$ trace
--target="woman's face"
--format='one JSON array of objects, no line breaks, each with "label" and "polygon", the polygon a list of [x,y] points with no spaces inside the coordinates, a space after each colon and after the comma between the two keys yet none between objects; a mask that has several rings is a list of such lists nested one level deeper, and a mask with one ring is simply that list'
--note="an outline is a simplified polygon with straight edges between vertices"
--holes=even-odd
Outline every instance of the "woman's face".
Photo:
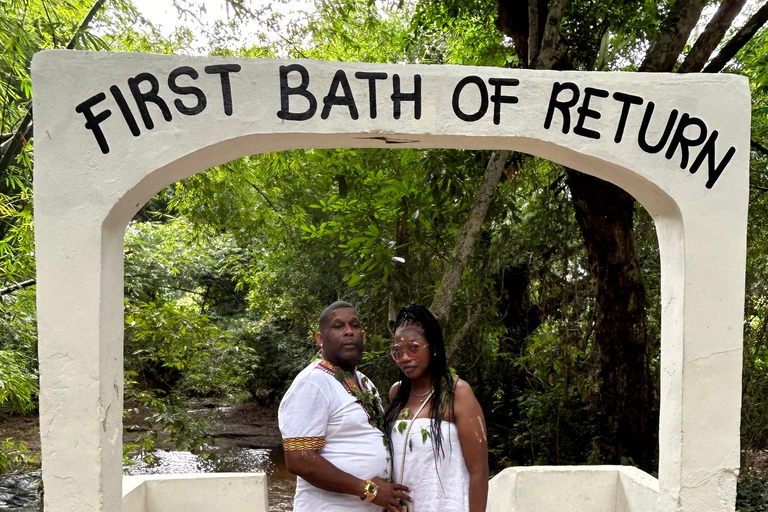
[{"label": "woman's face", "polygon": [[394,342],[391,353],[400,368],[406,376],[412,380],[416,379],[428,372],[429,366],[431,360],[430,347],[425,337],[423,329],[419,325],[407,324],[398,328],[395,333]]}]

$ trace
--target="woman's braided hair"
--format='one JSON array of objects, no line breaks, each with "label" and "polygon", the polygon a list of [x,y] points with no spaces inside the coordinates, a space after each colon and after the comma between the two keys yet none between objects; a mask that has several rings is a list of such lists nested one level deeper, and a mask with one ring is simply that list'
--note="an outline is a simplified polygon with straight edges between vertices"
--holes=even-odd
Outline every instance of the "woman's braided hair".
[{"label": "woman's braided hair", "polygon": [[[428,368],[431,378],[433,393],[430,399],[430,433],[432,440],[434,454],[436,459],[440,453],[444,456],[441,432],[441,423],[446,412],[450,411],[450,417],[454,416],[454,378],[448,366],[442,329],[437,319],[425,306],[414,304],[401,309],[396,317],[395,330],[403,326],[415,326],[421,328],[427,341],[431,357]],[[391,447],[391,430],[401,411],[408,401],[412,386],[412,381],[400,370],[400,385],[395,396],[385,414],[385,432]]]}]

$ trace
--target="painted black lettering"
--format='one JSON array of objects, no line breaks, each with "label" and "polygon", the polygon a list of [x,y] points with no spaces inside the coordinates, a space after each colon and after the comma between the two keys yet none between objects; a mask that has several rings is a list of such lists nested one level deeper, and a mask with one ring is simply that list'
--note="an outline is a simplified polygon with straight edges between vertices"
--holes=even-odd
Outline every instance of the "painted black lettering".
[{"label": "painted black lettering", "polygon": [[631,105],[641,105],[645,101],[640,97],[619,92],[613,93],[613,98],[618,101],[623,103],[620,118],[614,140],[615,144],[621,142],[625,128]]},{"label": "painted black lettering", "polygon": [[[277,112],[277,117],[284,120],[301,121],[311,119],[317,111],[317,101],[315,97],[308,89],[310,79],[309,74],[306,68],[298,64],[292,64],[287,66],[280,66],[279,71],[281,110]],[[303,112],[290,112],[290,96],[295,95],[304,97],[308,101],[309,105],[307,109]],[[290,87],[288,84],[288,74],[292,72],[298,72],[301,77],[301,84],[297,87]]]},{"label": "painted black lettering", "polygon": [[716,158],[715,151],[715,143],[719,134],[717,130],[713,130],[713,132],[692,164],[689,170],[690,174],[698,171],[705,158],[707,158],[708,172],[708,180],[706,184],[706,188],[711,189],[719,177],[734,155],[736,150],[734,147],[730,147],[719,164],[715,165]]},{"label": "painted black lettering", "polygon": [[[158,95],[159,89],[159,84],[157,78],[153,75],[149,73],[141,73],[135,77],[128,79],[128,83],[146,128],[150,130],[154,128],[154,123],[150,115],[147,107],[147,103],[154,103],[160,110],[163,116],[166,121],[172,121],[172,116],[170,111],[164,100]],[[140,85],[143,81],[150,84],[150,90],[142,93]]]},{"label": "painted black lettering", "polygon": [[[707,135],[707,128],[702,120],[688,115],[687,113],[683,113],[673,136],[665,154],[666,159],[672,159],[679,145],[682,154],[681,159],[680,168],[684,169],[688,166],[689,150],[690,147],[697,146],[703,143]],[[691,126],[699,128],[698,136],[692,139],[685,136],[685,129]]]},{"label": "painted black lettering", "polygon": [[114,85],[109,88],[112,95],[117,103],[126,122],[133,136],[136,137],[140,135],[140,130],[133,114],[119,87]]},{"label": "painted black lettering", "polygon": [[[323,99],[324,107],[320,117],[325,120],[329,117],[332,106],[339,105],[348,107],[351,119],[356,120],[359,118],[358,112],[347,77],[343,70],[338,70],[334,76],[329,89],[329,93]],[[340,85],[345,95],[341,96],[337,94]]]},{"label": "painted black lettering", "polygon": [[207,100],[205,95],[201,89],[191,86],[179,86],[176,81],[179,76],[185,75],[191,77],[194,81],[199,77],[198,73],[194,68],[187,66],[182,66],[171,71],[168,78],[168,86],[174,93],[184,95],[194,95],[197,99],[197,104],[189,108],[178,98],[174,100],[174,104],[180,113],[186,115],[195,115],[200,113],[207,107]]},{"label": "painted black lettering", "polygon": [[98,114],[94,114],[91,109],[96,105],[106,99],[106,95],[102,92],[92,97],[77,105],[75,109],[77,113],[82,113],[86,119],[85,128],[92,131],[103,154],[109,153],[109,147],[102,130],[100,129],[99,124],[111,116],[111,111],[107,109]]},{"label": "painted black lettering", "polygon": [[397,74],[393,74],[393,93],[390,98],[393,102],[393,115],[394,119],[399,119],[401,115],[401,103],[404,101],[410,101],[414,102],[414,118],[418,120],[421,116],[421,76],[417,74],[414,77],[414,93],[401,93],[401,87],[400,76]]},{"label": "painted black lettering", "polygon": [[[485,84],[481,78],[477,76],[470,75],[462,79],[455,88],[452,99],[453,110],[456,116],[463,121],[472,122],[479,120],[486,114],[489,103],[488,93]],[[470,114],[465,113],[460,106],[460,97],[465,87],[471,83],[477,87],[480,94],[480,106],[477,112]]]},{"label": "painted black lettering", "polygon": [[355,78],[363,80],[368,80],[369,88],[369,98],[370,118],[374,120],[377,116],[377,107],[376,80],[384,80],[388,77],[388,73],[378,72],[355,72]]},{"label": "painted black lettering", "polygon": [[495,87],[493,96],[491,95],[490,99],[494,104],[494,111],[493,122],[496,126],[500,124],[500,112],[502,103],[511,104],[518,103],[518,98],[515,96],[505,96],[501,94],[501,87],[506,86],[515,86],[519,85],[519,79],[489,78],[489,84]]},{"label": "painted black lettering", "polygon": [[232,92],[229,74],[241,71],[241,66],[237,64],[227,64],[225,65],[216,65],[206,66],[204,69],[207,74],[219,74],[220,76],[224,110],[226,116],[231,116],[233,112]]},{"label": "painted black lettering", "polygon": [[588,87],[584,89],[584,97],[582,105],[577,110],[579,116],[576,124],[574,127],[573,132],[578,135],[593,139],[600,139],[601,136],[599,132],[584,127],[584,123],[587,118],[596,119],[596,120],[601,118],[601,113],[588,107],[592,96],[603,98],[607,98],[609,95],[609,91]]},{"label": "painted black lettering", "polygon": [[[554,82],[544,125],[544,129],[550,129],[555,109],[560,110],[563,118],[563,122],[562,133],[567,134],[570,128],[570,110],[578,101],[580,94],[579,88],[576,84],[569,82],[560,83]],[[569,90],[573,93],[571,99],[564,101],[558,100],[560,93],[565,90]]]},{"label": "painted black lettering", "polygon": [[638,143],[641,149],[647,153],[654,154],[660,152],[666,143],[669,137],[678,115],[678,110],[672,110],[669,116],[664,132],[659,141],[656,145],[650,145],[647,141],[647,133],[655,106],[654,102],[648,102],[638,135]]}]

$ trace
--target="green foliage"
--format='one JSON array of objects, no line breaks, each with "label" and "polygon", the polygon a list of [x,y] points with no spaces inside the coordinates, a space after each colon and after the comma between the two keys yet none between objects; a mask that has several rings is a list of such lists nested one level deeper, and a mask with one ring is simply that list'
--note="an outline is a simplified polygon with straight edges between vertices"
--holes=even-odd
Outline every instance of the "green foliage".
[{"label": "green foliage", "polygon": [[[150,464],[155,461],[153,454],[157,447],[158,442],[176,449],[187,451],[197,454],[209,448],[212,441],[208,431],[206,418],[195,414],[187,410],[187,399],[182,395],[175,393],[168,394],[150,390],[139,391],[128,385],[125,392],[126,398],[140,404],[151,413],[143,419],[148,429],[134,442],[123,445],[123,459],[126,464],[130,464],[133,457],[138,457]],[[125,409],[125,414],[138,412],[139,408]],[[159,432],[166,433],[164,437],[160,437]],[[145,426],[132,426],[134,428],[142,428]]]},{"label": "green foliage", "polygon": [[287,389],[295,375],[308,364],[316,348],[308,338],[307,333],[302,323],[289,318],[274,316],[269,320],[258,322],[245,322],[241,331],[237,335],[243,344],[253,351],[259,361],[258,365],[245,372],[243,387],[257,403],[268,405],[277,402]]},{"label": "green foliage", "polygon": [[31,464],[35,462],[35,459],[29,455],[27,445],[22,441],[16,441],[10,438],[0,441],[0,475],[7,473],[28,469]]},{"label": "green foliage", "polygon": [[745,476],[741,476],[738,481],[736,503],[736,510],[739,512],[765,512],[768,508],[768,484],[757,477]]},{"label": "green foliage", "polygon": [[8,350],[0,350],[0,412],[13,413],[13,412],[28,413],[34,409],[36,397],[39,390],[37,376],[29,367],[29,362],[20,352]]},{"label": "green foliage", "polygon": [[554,335],[534,334],[526,348],[526,353],[514,361],[524,370],[527,384],[526,389],[518,400],[522,416],[515,428],[518,435],[514,442],[525,452],[530,451],[534,464],[552,463],[559,464],[571,464],[585,462],[595,463],[600,459],[591,452],[596,432],[595,418],[589,406],[591,396],[599,390],[589,360],[590,354],[576,346],[564,344]]}]

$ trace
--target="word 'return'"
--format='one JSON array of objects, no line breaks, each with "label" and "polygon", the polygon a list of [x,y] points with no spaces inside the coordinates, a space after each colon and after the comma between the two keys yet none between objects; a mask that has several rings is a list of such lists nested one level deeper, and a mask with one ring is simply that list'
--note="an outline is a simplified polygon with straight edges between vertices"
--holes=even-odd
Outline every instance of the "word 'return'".
[{"label": "word 'return'", "polygon": [[[705,187],[711,189],[736,152],[734,147],[729,147],[718,163],[716,153],[716,144],[719,134],[718,130],[710,130],[704,121],[687,113],[681,113],[676,109],[671,110],[663,121],[664,115],[653,115],[657,105],[652,101],[646,102],[640,96],[618,92],[611,94],[607,90],[589,87],[582,90],[574,82],[554,82],[544,123],[544,129],[551,129],[557,113],[560,120],[562,133],[567,134],[571,131],[578,136],[593,139],[601,139],[602,133],[596,129],[588,127],[589,122],[596,123],[603,115],[592,102],[610,99],[620,105],[621,111],[618,122],[612,129],[614,143],[621,143],[625,135],[628,120],[633,113],[633,106],[640,110],[645,103],[642,120],[636,133],[632,134],[641,150],[649,154],[656,154],[667,148],[663,156],[670,161],[679,153],[681,169],[688,169],[691,174],[696,173],[705,161],[707,162],[708,178]],[[657,140],[650,142],[648,134],[650,126],[659,122],[660,117],[665,128]]]}]

